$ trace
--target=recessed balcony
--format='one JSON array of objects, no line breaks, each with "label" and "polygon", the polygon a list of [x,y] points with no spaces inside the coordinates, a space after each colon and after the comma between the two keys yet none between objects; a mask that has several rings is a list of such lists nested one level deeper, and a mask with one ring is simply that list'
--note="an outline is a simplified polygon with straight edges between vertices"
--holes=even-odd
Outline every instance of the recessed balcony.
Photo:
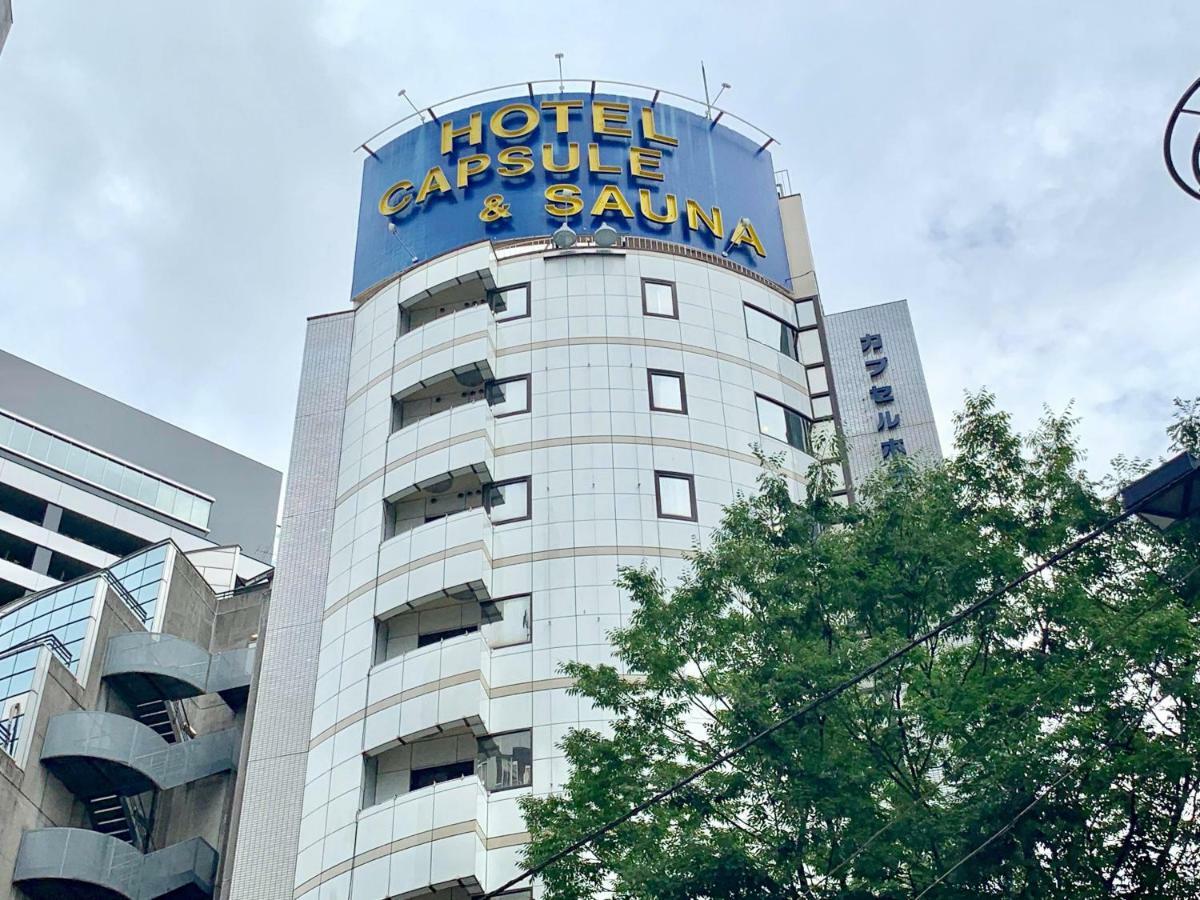
[{"label": "recessed balcony", "polygon": [[388,470],[385,479],[386,496],[393,496],[412,491],[416,485],[435,485],[449,473],[462,473],[468,470],[480,472],[487,468],[492,454],[490,436],[492,417],[488,406],[480,396],[460,405],[452,405],[417,420],[390,435],[387,447]]}]

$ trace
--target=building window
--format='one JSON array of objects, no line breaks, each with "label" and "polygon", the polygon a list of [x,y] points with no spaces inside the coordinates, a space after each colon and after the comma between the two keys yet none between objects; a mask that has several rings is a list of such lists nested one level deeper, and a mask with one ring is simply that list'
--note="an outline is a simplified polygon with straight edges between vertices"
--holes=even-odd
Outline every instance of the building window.
[{"label": "building window", "polygon": [[748,337],[752,340],[770,347],[799,362],[798,341],[798,330],[792,325],[755,307],[745,304],[744,312]]},{"label": "building window", "polygon": [[489,292],[488,301],[494,313],[496,322],[505,322],[524,318],[530,315],[530,285],[526,283],[506,287]]},{"label": "building window", "polygon": [[685,382],[683,373],[650,369],[648,373],[648,382],[650,410],[687,414],[687,407]]},{"label": "building window", "polygon": [[419,648],[427,646],[464,635],[477,632],[479,628],[478,624],[465,626],[420,634],[417,637],[417,647]]},{"label": "building window", "polygon": [[663,518],[696,521],[698,517],[694,483],[694,478],[691,474],[655,471],[656,498],[658,517]]},{"label": "building window", "polygon": [[493,415],[497,418],[529,412],[531,407],[531,379],[528,374],[494,381],[488,384],[486,390],[487,400],[492,409]]},{"label": "building window", "polygon": [[481,601],[482,634],[489,647],[493,649],[527,643],[531,640],[532,608],[531,596],[526,594],[491,600]]},{"label": "building window", "polygon": [[528,786],[532,785],[532,738],[530,729],[480,738],[475,768],[486,790],[492,792]]},{"label": "building window", "polygon": [[411,770],[409,790],[414,791],[440,783],[470,776],[475,773],[475,764],[473,760],[458,762]]},{"label": "building window", "polygon": [[810,423],[808,419],[796,411],[761,395],[757,395],[756,399],[760,433],[785,442],[795,448],[806,452],[810,452]]},{"label": "building window", "polygon": [[0,412],[0,446],[101,487],[203,530],[207,529],[213,501],[192,493],[133,467],[72,443]]},{"label": "building window", "polygon": [[642,279],[641,283],[644,315],[651,316],[678,319],[678,310],[675,284],[671,282],[648,279]]},{"label": "building window", "polygon": [[524,520],[531,518],[531,479],[527,477],[513,479],[494,483],[488,486],[485,495],[485,506],[494,525]]}]

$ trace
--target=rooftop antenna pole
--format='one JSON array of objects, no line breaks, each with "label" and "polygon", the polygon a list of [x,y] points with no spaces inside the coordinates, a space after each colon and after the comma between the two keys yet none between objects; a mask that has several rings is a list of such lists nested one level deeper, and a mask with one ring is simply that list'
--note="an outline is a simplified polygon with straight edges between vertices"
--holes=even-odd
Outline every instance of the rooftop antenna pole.
[{"label": "rooftop antenna pole", "polygon": [[706,72],[703,60],[700,61],[706,109],[706,117],[711,119],[711,104],[709,96],[709,92]]},{"label": "rooftop antenna pole", "polygon": [[405,99],[417,114],[421,122],[424,122],[424,113],[416,107],[416,105],[408,95],[406,89],[402,89],[398,92],[397,96]]},{"label": "rooftop antenna pole", "polygon": [[556,52],[555,57],[558,63],[559,79],[559,92],[564,93],[563,74],[563,65],[562,61],[564,56],[564,52]]}]

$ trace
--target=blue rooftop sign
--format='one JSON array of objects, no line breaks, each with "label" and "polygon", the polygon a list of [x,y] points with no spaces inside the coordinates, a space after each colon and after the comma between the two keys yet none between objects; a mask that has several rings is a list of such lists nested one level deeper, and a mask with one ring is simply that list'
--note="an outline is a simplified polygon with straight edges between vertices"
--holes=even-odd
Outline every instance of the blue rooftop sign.
[{"label": "blue rooftop sign", "polygon": [[352,292],[356,295],[418,263],[480,240],[548,236],[563,223],[585,235],[607,222],[621,233],[677,243],[723,255],[786,287],[787,267],[771,155],[749,138],[699,115],[660,103],[612,95],[563,93],[494,101],[440,116],[397,137],[365,159]]}]

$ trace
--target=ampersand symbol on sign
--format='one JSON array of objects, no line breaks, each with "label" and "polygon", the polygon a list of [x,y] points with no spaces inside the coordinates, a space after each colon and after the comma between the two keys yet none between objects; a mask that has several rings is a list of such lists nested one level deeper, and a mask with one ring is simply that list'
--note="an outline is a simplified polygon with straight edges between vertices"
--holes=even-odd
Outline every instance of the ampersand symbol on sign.
[{"label": "ampersand symbol on sign", "polygon": [[479,219],[486,223],[494,222],[502,218],[511,217],[509,202],[505,202],[502,194],[497,193],[487,196],[484,200],[484,205],[479,214]]}]

